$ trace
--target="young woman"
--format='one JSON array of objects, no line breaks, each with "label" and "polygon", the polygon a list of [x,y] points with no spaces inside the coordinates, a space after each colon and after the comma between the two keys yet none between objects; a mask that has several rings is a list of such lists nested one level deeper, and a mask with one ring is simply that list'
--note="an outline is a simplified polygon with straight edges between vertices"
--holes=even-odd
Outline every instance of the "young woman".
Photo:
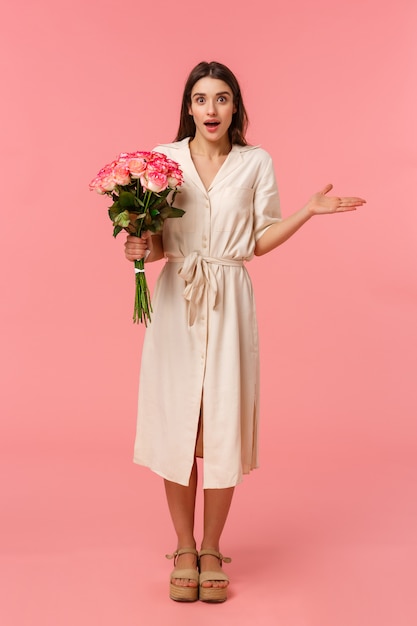
[{"label": "young woman", "polygon": [[[175,142],[154,148],[181,164],[185,181],[174,205],[186,211],[181,219],[166,219],[162,236],[146,234],[141,238],[127,236],[125,255],[129,261],[146,257],[147,263],[165,257],[166,262],[157,283],[153,297],[153,320],[146,332],[142,358],[135,462],[147,466],[164,478],[167,501],[178,541],[174,555],[174,568],[170,580],[170,596],[173,600],[220,602],[227,598],[228,577],[222,572],[222,561],[230,561],[220,554],[220,540],[230,507],[235,486],[242,480],[242,476],[258,466],[259,369],[257,327],[251,282],[244,263],[256,255],[263,255],[283,243],[314,215],[355,210],[365,202],[360,197],[330,197],[331,184],[312,196],[303,209],[281,220],[277,187],[271,158],[263,149],[246,144],[247,117],[238,83],[232,72],[222,64],[202,62],[191,71],[184,89],[179,129]],[[201,549],[197,553],[194,531],[197,473],[196,457],[203,458],[204,525]]]}]

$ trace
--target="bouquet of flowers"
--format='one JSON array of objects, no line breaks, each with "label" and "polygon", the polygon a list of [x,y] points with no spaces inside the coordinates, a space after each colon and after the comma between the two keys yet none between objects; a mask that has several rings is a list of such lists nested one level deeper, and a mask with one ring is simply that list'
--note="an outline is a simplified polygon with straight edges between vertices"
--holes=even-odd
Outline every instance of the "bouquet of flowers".
[{"label": "bouquet of flowers", "polygon": [[[132,153],[121,153],[116,159],[102,168],[88,186],[100,194],[110,196],[113,202],[108,211],[110,219],[113,223],[113,236],[116,237],[122,230],[139,237],[146,231],[157,233],[162,230],[164,219],[171,217],[181,217],[185,212],[173,206],[175,196],[183,182],[182,172],[178,164],[160,153],[154,151],[150,152],[137,151]],[[134,323],[150,321],[152,311],[150,294],[145,275],[144,259],[135,261],[136,286],[133,319]],[[168,201],[168,194],[172,195]]]}]

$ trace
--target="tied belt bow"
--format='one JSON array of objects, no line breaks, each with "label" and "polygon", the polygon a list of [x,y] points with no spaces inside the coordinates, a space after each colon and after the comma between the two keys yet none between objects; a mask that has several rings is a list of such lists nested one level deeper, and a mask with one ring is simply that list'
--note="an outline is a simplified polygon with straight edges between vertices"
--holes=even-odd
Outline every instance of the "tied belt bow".
[{"label": "tied belt bow", "polygon": [[243,266],[243,259],[234,259],[218,258],[202,256],[199,252],[195,251],[184,257],[169,257],[167,261],[171,262],[184,263],[178,273],[184,280],[186,284],[183,294],[188,303],[188,322],[189,326],[193,325],[195,321],[198,308],[206,293],[209,297],[213,309],[216,307],[218,294],[218,286],[215,273],[212,267],[213,265],[232,266]]}]

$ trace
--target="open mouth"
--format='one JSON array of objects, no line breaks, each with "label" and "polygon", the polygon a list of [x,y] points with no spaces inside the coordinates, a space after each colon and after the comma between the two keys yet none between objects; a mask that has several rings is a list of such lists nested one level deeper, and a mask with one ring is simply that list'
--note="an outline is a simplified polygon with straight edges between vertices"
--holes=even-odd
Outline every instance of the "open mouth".
[{"label": "open mouth", "polygon": [[207,127],[212,129],[217,128],[218,125],[219,127],[220,122],[216,121],[208,121],[203,124]]}]

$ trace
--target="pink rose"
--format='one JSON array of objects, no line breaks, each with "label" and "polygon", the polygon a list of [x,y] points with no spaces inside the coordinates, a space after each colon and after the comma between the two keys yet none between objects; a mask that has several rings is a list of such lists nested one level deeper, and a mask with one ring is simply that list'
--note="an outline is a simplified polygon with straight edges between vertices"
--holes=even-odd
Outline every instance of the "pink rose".
[{"label": "pink rose", "polygon": [[147,165],[147,160],[142,157],[135,157],[131,158],[127,161],[127,165],[130,172],[131,178],[135,179],[139,178],[146,169]]},{"label": "pink rose", "polygon": [[102,187],[104,193],[107,192],[113,191],[115,189],[116,183],[112,175],[101,176],[101,189]]},{"label": "pink rose", "polygon": [[132,153],[131,152],[130,157],[134,158],[138,158],[140,159],[142,158],[148,160],[146,161],[150,161],[152,158],[152,152],[146,151],[136,151]]},{"label": "pink rose", "polygon": [[129,169],[126,164],[122,163],[118,163],[115,167],[113,171],[113,177],[115,184],[120,186],[127,185],[131,182]]},{"label": "pink rose", "polygon": [[90,190],[94,190],[100,194],[104,194],[107,192],[113,191],[116,185],[111,172],[107,173],[109,171],[103,168],[95,178],[91,182],[89,186]]},{"label": "pink rose", "polygon": [[140,181],[144,189],[157,193],[158,193],[166,189],[168,185],[168,180],[166,174],[160,172],[156,170],[148,170],[140,177]]},{"label": "pink rose", "polygon": [[152,155],[151,161],[157,160],[160,160],[167,161],[167,158],[165,154],[157,152],[158,151],[152,151],[151,155]]},{"label": "pink rose", "polygon": [[168,173],[168,183],[169,187],[174,188],[182,185],[183,181],[182,173],[180,169],[171,169]]},{"label": "pink rose", "polygon": [[118,162],[117,160],[113,160],[112,162],[106,165],[99,171],[99,175],[104,174],[112,174],[112,173],[114,169],[118,164]]},{"label": "pink rose", "polygon": [[157,171],[161,173],[167,174],[169,169],[168,164],[167,166],[166,160],[159,157],[152,159],[148,166],[150,170]]},{"label": "pink rose", "polygon": [[106,192],[105,191],[102,186],[102,178],[98,176],[97,176],[89,183],[89,188],[91,191],[95,191],[100,194],[104,194]]},{"label": "pink rose", "polygon": [[105,192],[114,190],[117,183],[116,182],[113,176],[111,174],[109,175],[102,176],[101,181],[101,185],[103,189]]}]

